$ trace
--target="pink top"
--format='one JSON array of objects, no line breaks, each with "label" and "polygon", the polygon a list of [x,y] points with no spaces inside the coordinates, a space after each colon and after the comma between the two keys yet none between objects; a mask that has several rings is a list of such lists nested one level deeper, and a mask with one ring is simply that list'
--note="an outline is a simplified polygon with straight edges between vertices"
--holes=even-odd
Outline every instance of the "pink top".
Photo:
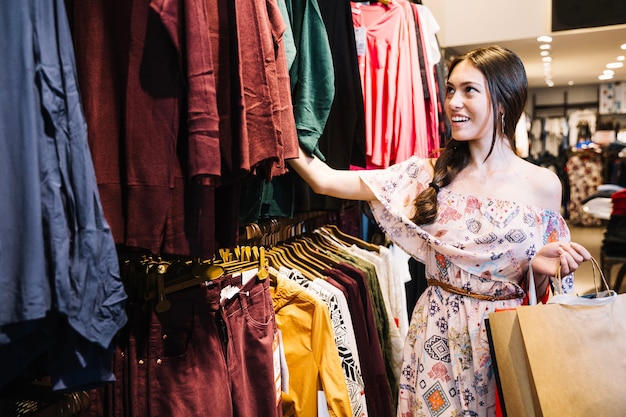
[{"label": "pink top", "polygon": [[387,6],[380,3],[366,5],[352,2],[353,20],[357,41],[358,58],[364,98],[366,129],[366,152],[368,169],[386,167],[394,163],[403,161],[413,155],[428,157],[428,131],[423,87],[421,81],[415,20],[410,3],[405,0],[394,0]]}]

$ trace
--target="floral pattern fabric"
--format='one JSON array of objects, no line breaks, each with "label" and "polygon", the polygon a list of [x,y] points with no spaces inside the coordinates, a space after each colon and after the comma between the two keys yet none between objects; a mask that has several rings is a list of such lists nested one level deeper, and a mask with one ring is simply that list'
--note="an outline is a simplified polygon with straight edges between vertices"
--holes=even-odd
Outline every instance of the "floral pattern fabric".
[{"label": "floral pattern fabric", "polygon": [[[513,202],[452,192],[443,187],[438,194],[438,214],[433,224],[418,226],[410,220],[415,198],[431,182],[431,172],[427,169],[428,160],[413,157],[405,161],[379,171],[361,171],[361,177],[378,198],[370,203],[374,216],[391,241],[425,264],[427,278],[441,281],[460,289],[486,295],[498,296],[521,293],[520,283],[525,279],[529,261],[540,247],[551,241],[570,240],[569,230],[560,213]],[[494,416],[496,388],[484,320],[497,309],[513,308],[521,304],[523,299],[486,301],[450,293],[437,286],[429,286],[416,304],[404,346],[398,405],[398,417],[443,416]],[[566,276],[562,283],[564,293],[573,291],[573,276]]]}]

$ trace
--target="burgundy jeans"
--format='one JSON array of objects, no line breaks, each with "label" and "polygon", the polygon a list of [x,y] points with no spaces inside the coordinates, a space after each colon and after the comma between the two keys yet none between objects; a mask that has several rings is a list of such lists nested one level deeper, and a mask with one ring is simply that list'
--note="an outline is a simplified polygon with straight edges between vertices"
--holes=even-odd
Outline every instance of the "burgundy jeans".
[{"label": "burgundy jeans", "polygon": [[[128,399],[135,403],[130,406],[132,416],[167,416],[256,417],[261,416],[282,417],[282,405],[277,397],[274,379],[273,343],[276,331],[276,327],[268,280],[260,281],[254,277],[242,287],[240,279],[230,275],[211,282],[206,286],[196,286],[166,296],[171,305],[168,311],[158,313],[152,310],[145,334],[147,340],[141,341],[142,331],[134,331],[130,339],[129,378],[130,391],[136,393]],[[220,293],[228,286],[236,287],[230,298],[222,299]]]}]

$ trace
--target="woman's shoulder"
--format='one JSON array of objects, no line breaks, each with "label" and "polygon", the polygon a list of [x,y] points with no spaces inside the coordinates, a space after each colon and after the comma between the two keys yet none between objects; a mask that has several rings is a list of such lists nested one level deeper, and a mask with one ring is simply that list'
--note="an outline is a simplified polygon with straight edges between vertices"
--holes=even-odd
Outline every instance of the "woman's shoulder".
[{"label": "woman's shoulder", "polygon": [[525,187],[529,192],[528,196],[531,204],[543,208],[554,211],[559,211],[561,206],[562,183],[556,172],[548,168],[537,165],[525,160],[521,160],[521,164],[523,172],[523,176],[531,187]]}]

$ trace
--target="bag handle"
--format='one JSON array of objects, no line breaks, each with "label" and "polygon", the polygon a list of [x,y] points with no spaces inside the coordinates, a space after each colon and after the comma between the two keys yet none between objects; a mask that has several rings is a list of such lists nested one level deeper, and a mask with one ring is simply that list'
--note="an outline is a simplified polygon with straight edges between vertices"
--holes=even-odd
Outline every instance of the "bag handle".
[{"label": "bag handle", "polygon": [[[608,283],[597,260],[591,256],[592,270],[595,293],[583,296],[575,296],[568,294],[562,293],[562,287],[561,266],[559,262],[553,284],[554,296],[547,302],[551,304],[582,305],[599,305],[612,303],[618,294],[609,287]],[[534,275],[532,267],[532,259],[529,265],[529,272],[528,276],[529,286],[529,305],[536,305],[537,301],[536,290],[534,280]],[[598,283],[597,275],[599,274],[606,290],[599,290]]]}]

